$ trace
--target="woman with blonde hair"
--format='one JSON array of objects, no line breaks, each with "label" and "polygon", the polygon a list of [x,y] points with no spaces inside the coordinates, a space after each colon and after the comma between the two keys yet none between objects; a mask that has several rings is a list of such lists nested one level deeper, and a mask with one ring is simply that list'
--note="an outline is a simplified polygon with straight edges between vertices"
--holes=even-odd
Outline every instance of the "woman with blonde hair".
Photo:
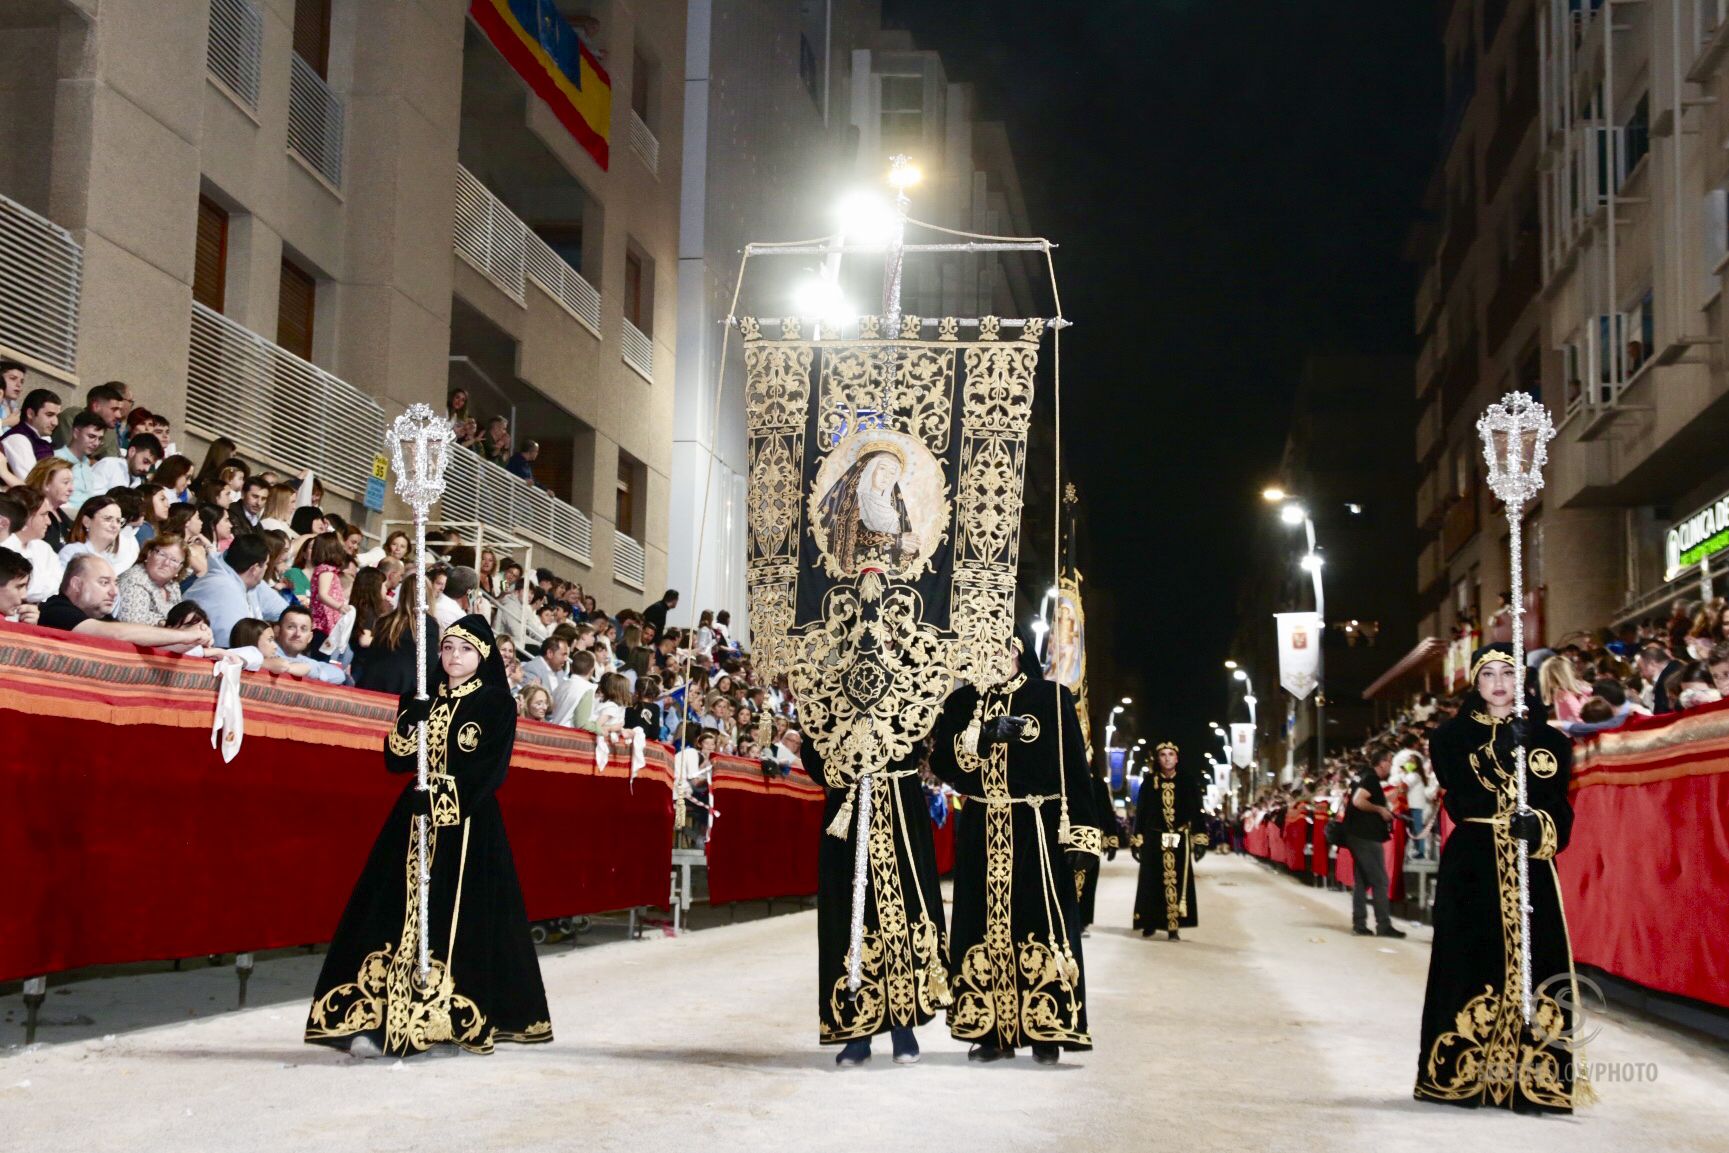
[{"label": "woman with blonde hair", "polygon": [[1569,659],[1559,656],[1553,656],[1544,661],[1539,670],[1539,686],[1543,702],[1550,707],[1552,723],[1562,725],[1578,722],[1581,707],[1592,697],[1591,687],[1582,680]]},{"label": "woman with blonde hair", "polygon": [[49,526],[43,538],[57,554],[67,544],[72,526],[72,519],[66,508],[70,501],[74,486],[74,478],[71,462],[56,455],[40,459],[30,470],[25,479],[25,487],[34,489],[42,495],[49,510]]},{"label": "woman with blonde hair", "polygon": [[521,715],[526,719],[546,722],[552,708],[553,703],[551,695],[542,685],[531,683],[523,688],[518,700]]}]

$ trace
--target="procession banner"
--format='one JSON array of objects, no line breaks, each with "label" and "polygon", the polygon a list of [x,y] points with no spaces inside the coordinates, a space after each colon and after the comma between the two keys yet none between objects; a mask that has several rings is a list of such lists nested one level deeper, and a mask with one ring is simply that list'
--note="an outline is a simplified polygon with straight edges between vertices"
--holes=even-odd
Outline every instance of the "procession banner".
[{"label": "procession banner", "polygon": [[1075,696],[1083,733],[1087,740],[1087,755],[1090,762],[1092,754],[1085,658],[1086,634],[1081,592],[1081,573],[1072,569],[1064,573],[1058,585],[1044,671],[1047,678],[1066,686]]},{"label": "procession banner", "polygon": [[1234,722],[1230,725],[1232,761],[1238,768],[1248,768],[1254,761],[1254,724],[1240,722]]},{"label": "procession banner", "polygon": [[1004,339],[998,318],[984,317],[964,340],[953,317],[934,322],[935,339],[920,339],[923,321],[909,315],[900,324],[906,339],[889,339],[879,318],[860,317],[857,336],[846,340],[826,323],[807,337],[799,320],[740,319],[747,371],[749,583],[754,664],[769,677],[786,673],[799,701],[802,727],[821,755],[830,787],[845,787],[860,776],[910,756],[957,681],[992,684],[1008,677],[1028,433],[1043,322],[1030,320],[1014,339]]},{"label": "procession banner", "polygon": [[1279,653],[1280,685],[1297,699],[1306,699],[1318,686],[1319,658],[1323,624],[1318,614],[1313,612],[1275,613]]}]

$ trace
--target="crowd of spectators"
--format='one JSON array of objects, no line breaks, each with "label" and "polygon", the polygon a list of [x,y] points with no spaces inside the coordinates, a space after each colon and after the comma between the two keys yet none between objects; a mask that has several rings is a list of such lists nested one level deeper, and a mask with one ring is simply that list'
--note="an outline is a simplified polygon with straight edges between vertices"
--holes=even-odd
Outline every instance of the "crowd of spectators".
[{"label": "crowd of spectators", "polygon": [[[489,546],[477,549],[453,530],[429,531],[426,615],[415,612],[418,593],[410,538],[398,530],[370,549],[361,528],[322,508],[322,487],[310,473],[295,479],[249,465],[226,437],[215,440],[199,465],[176,451],[165,419],[133,405],[127,385],[114,381],[88,390],[85,407],[71,412],[50,388],[22,392],[23,366],[0,363],[0,618],[206,657],[235,653],[248,668],[399,694],[415,687],[416,633],[425,635],[429,665],[436,660],[439,632],[470,612],[493,622],[522,715],[613,739],[626,730],[697,751],[704,779],[716,753],[752,759],[774,774],[801,767],[795,703],[785,682],[761,683],[725,612],[700,612],[694,629],[668,623],[680,599],[674,590],[648,606],[607,611],[577,584],[543,568],[526,574],[518,561]],[[532,483],[537,446],[527,441],[511,453],[508,423],[497,417],[482,424],[469,415],[467,393],[456,390],[448,406],[462,443]]]},{"label": "crowd of spectators", "polygon": [[[1685,712],[1729,697],[1729,602],[1719,597],[1706,600],[1676,599],[1667,619],[1649,619],[1595,632],[1570,633],[1553,646],[1528,651],[1528,706],[1548,723],[1576,739],[1620,727],[1635,716]],[[1397,717],[1356,746],[1328,759],[1321,775],[1263,789],[1233,825],[1233,840],[1240,851],[1244,833],[1267,820],[1282,825],[1290,810],[1313,811],[1324,801],[1329,815],[1343,812],[1357,783],[1380,763],[1391,769],[1382,782],[1388,807],[1408,828],[1407,854],[1411,860],[1438,857],[1437,821],[1443,793],[1429,760],[1428,741],[1435,728],[1458,711],[1459,702],[1424,693]]]}]

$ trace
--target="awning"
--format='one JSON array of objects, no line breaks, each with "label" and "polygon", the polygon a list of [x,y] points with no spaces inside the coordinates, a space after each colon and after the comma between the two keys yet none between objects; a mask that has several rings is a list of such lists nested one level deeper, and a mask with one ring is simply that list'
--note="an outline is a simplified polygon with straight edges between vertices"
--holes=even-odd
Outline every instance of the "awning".
[{"label": "awning", "polygon": [[1432,636],[1423,639],[1391,668],[1363,691],[1362,696],[1364,700],[1371,700],[1403,679],[1421,670],[1430,663],[1440,663],[1447,648],[1443,642]]}]

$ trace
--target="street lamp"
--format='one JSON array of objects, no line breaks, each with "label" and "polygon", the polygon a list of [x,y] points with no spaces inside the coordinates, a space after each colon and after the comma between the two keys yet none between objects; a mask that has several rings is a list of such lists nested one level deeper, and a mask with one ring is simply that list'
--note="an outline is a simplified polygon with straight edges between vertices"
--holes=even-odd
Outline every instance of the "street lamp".
[{"label": "street lamp", "polygon": [[1315,725],[1316,774],[1322,772],[1324,764],[1325,735],[1324,730],[1324,655],[1325,617],[1323,575],[1324,560],[1317,547],[1314,523],[1306,508],[1282,488],[1270,485],[1262,494],[1269,503],[1281,504],[1280,515],[1282,522],[1291,527],[1302,526],[1305,532],[1307,550],[1299,561],[1300,567],[1311,576],[1318,630],[1322,643],[1316,654]]}]

